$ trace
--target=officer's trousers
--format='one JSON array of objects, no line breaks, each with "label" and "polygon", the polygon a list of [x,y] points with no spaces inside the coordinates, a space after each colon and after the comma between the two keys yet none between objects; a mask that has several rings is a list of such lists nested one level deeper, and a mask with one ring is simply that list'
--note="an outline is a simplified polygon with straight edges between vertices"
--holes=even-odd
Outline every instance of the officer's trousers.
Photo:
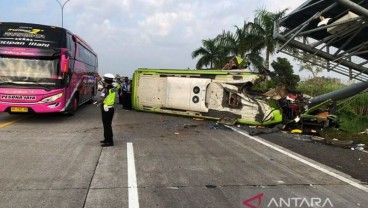
[{"label": "officer's trousers", "polygon": [[114,114],[114,107],[110,108],[109,109],[106,113],[103,108],[101,109],[102,115],[102,120],[104,131],[104,139],[105,143],[114,144],[113,139],[112,122]]}]

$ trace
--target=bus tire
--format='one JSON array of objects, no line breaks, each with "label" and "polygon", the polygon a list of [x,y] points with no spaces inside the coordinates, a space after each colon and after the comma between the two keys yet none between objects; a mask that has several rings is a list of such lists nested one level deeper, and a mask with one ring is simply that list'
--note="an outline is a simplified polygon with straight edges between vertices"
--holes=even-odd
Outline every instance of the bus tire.
[{"label": "bus tire", "polygon": [[74,96],[72,100],[69,104],[67,112],[67,115],[73,116],[77,110],[78,106],[78,100],[77,96]]}]

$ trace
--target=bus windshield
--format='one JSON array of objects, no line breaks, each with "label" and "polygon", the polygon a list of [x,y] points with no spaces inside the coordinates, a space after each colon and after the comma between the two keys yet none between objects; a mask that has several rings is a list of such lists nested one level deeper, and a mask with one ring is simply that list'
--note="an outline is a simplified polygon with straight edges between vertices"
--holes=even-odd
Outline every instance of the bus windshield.
[{"label": "bus windshield", "polygon": [[10,87],[14,87],[14,85],[27,85],[25,86],[34,85],[40,87],[46,86],[50,88],[56,87],[58,83],[57,80],[61,79],[59,67],[59,59],[53,59],[19,58],[12,58],[0,57],[0,85],[6,85]]}]

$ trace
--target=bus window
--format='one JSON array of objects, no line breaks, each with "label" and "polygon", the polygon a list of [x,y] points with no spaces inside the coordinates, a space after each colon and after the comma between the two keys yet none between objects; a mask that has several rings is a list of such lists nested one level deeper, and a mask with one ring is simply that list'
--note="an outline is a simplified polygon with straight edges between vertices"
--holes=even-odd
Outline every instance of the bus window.
[{"label": "bus window", "polygon": [[74,59],[75,57],[75,43],[73,39],[71,34],[69,32],[67,35],[67,46],[70,53],[71,58]]}]

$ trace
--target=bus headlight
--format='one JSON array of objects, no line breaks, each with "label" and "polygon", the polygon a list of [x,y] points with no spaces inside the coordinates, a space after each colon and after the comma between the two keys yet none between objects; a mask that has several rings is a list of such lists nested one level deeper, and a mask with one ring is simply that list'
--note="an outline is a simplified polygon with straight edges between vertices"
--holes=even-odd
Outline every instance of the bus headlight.
[{"label": "bus headlight", "polygon": [[52,102],[58,99],[58,98],[62,97],[63,93],[60,93],[55,95],[42,99],[42,100],[38,102],[41,103],[45,103]]}]

